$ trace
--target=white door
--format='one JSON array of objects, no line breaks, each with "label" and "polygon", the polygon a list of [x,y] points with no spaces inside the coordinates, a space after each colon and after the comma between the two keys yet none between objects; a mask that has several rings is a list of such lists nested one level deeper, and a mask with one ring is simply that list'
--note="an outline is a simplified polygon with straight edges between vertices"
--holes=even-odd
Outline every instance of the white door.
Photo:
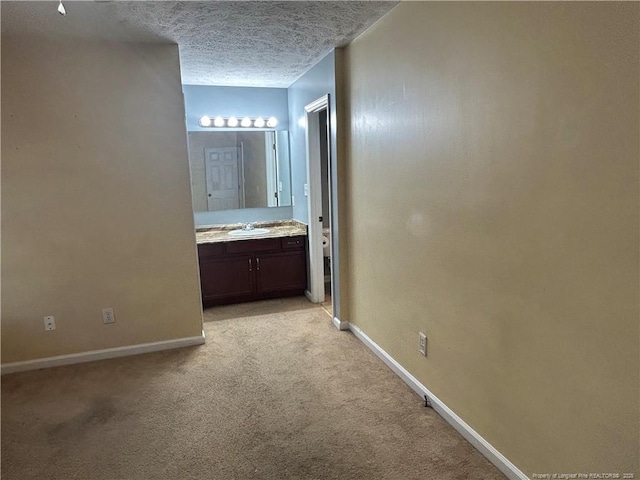
[{"label": "white door", "polygon": [[238,164],[238,155],[236,147],[225,147],[221,148],[209,148],[205,150],[205,162],[207,186],[207,191],[208,211],[235,209],[239,208],[239,187]]}]

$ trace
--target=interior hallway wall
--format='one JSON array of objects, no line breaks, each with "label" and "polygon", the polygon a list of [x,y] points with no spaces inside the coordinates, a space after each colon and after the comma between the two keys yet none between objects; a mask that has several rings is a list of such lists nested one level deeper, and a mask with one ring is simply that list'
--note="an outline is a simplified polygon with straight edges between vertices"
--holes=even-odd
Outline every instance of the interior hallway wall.
[{"label": "interior hallway wall", "polygon": [[[202,335],[202,319],[195,239],[178,50],[177,45],[94,42],[30,37],[2,37],[2,364],[13,362]],[[101,309],[114,307],[116,324],[103,325]],[[58,329],[46,333],[43,324],[44,315],[55,315]]]},{"label": "interior hallway wall", "polygon": [[[347,146],[349,169],[345,179],[349,223],[348,239],[350,319],[528,476],[550,472],[639,472],[639,195],[639,3],[614,2],[403,2],[347,47],[345,54],[346,116],[350,121]],[[418,353],[418,332],[428,335],[428,357]]]},{"label": "interior hallway wall", "polygon": [[[288,88],[289,115],[292,192],[295,202],[293,209],[294,219],[308,224],[308,198],[304,194],[304,185],[307,181],[306,152],[306,127],[305,106],[324,96],[329,94],[330,154],[331,173],[334,184],[338,182],[338,177],[345,167],[341,161],[343,148],[339,135],[339,119],[342,113],[339,96],[342,85],[342,69],[343,49],[336,49],[320,61]],[[348,313],[342,306],[341,296],[346,293],[346,269],[342,268],[344,260],[339,251],[334,249],[332,263],[335,272],[333,286],[333,315],[343,321],[348,321]],[[336,189],[332,193],[332,204],[338,218],[334,218],[331,232],[333,245],[338,245],[343,231],[340,226],[346,224],[339,202],[343,197],[343,192]]]},{"label": "interior hallway wall", "polygon": [[[331,121],[333,131],[336,124],[335,119],[336,103],[335,52],[331,52],[289,87],[288,92],[290,127],[290,151],[292,162],[292,192],[296,200],[293,209],[295,219],[304,223],[308,223],[308,198],[304,194],[304,185],[307,181],[306,152],[306,139],[305,106],[325,95],[330,94],[330,108],[334,117]],[[332,153],[335,159],[335,141],[332,147]]]}]

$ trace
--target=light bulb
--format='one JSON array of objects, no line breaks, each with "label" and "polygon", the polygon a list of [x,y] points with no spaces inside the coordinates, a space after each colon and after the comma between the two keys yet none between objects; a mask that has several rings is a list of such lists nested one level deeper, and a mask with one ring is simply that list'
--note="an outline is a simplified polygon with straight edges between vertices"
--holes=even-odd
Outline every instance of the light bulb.
[{"label": "light bulb", "polygon": [[217,127],[223,127],[224,125],[224,120],[222,117],[218,116],[214,119],[214,126]]},{"label": "light bulb", "polygon": [[210,127],[212,123],[210,117],[205,115],[200,118],[199,122],[201,127]]},{"label": "light bulb", "polygon": [[254,126],[258,128],[262,128],[265,126],[265,122],[263,118],[262,117],[258,117],[254,122]]},{"label": "light bulb", "polygon": [[241,122],[240,125],[243,127],[249,127],[251,126],[251,122],[250,118],[246,117],[244,117]]},{"label": "light bulb", "polygon": [[276,118],[274,117],[270,117],[267,121],[267,126],[272,128],[276,126],[278,122]]},{"label": "light bulb", "polygon": [[238,120],[237,118],[232,116],[227,121],[227,126],[230,127],[236,127],[238,124]]},{"label": "light bulb", "polygon": [[65,17],[66,14],[66,10],[63,4],[62,5],[62,0],[60,0],[59,5],[57,9],[58,13]]}]

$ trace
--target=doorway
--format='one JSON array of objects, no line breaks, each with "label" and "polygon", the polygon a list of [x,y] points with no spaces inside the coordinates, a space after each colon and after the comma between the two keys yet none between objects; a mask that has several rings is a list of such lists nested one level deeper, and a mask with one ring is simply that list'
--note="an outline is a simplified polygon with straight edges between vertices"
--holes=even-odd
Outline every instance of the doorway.
[{"label": "doorway", "polygon": [[331,276],[332,267],[331,244],[331,219],[332,215],[331,208],[331,193],[330,170],[328,109],[324,109],[318,112],[319,118],[320,151],[321,183],[322,219],[322,240],[323,260],[324,288],[325,298],[322,304],[325,309],[333,317],[332,289]]},{"label": "doorway", "polygon": [[329,99],[328,94],[306,106],[307,181],[309,198],[309,225],[308,229],[309,247],[309,288],[307,295],[312,302],[321,304],[334,319],[334,270],[332,262],[333,255],[332,234],[333,219],[331,185],[331,168],[330,155],[331,147]]}]

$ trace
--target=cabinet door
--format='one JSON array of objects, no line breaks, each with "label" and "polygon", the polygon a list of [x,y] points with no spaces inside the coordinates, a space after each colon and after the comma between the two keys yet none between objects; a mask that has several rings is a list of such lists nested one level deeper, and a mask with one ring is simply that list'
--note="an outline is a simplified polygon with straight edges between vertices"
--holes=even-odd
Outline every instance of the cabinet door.
[{"label": "cabinet door", "polygon": [[306,256],[304,251],[292,251],[279,253],[259,254],[256,257],[256,266],[257,288],[258,293],[266,293],[270,292],[303,290],[307,287],[306,270]]},{"label": "cabinet door", "polygon": [[204,300],[213,300],[225,297],[248,295],[254,292],[255,276],[255,259],[251,256],[233,256],[235,257],[201,259],[200,266],[200,271],[202,292]]}]

